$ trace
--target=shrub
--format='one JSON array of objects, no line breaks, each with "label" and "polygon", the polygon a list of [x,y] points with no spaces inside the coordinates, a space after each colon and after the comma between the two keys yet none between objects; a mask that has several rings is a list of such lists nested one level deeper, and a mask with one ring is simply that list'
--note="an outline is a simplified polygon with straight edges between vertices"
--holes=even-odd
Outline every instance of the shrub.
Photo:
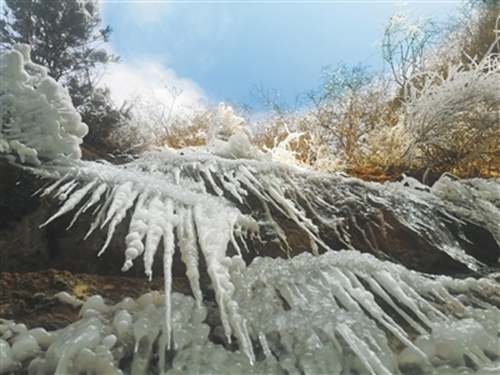
[{"label": "shrub", "polygon": [[206,135],[211,124],[215,117],[215,110],[210,108],[201,108],[197,109],[193,109],[190,113],[185,113],[174,115],[170,123],[169,130],[159,137],[155,142],[156,147],[167,146],[176,149],[204,146],[206,143]]},{"label": "shrub", "polygon": [[406,153],[409,158],[417,159],[430,169],[435,169],[441,172],[448,171],[468,176],[488,174],[500,165],[500,72],[500,55],[495,51],[500,41],[500,33],[496,30],[497,38],[479,62],[472,58],[468,64],[458,63],[450,66],[444,71],[428,71],[417,74],[409,82],[405,92],[406,110],[405,124],[407,128],[415,137]]}]

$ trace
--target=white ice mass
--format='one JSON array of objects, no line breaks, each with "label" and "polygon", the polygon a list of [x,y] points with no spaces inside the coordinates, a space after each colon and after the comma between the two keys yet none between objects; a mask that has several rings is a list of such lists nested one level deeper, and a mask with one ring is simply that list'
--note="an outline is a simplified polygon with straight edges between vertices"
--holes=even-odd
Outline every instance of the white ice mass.
[{"label": "white ice mass", "polygon": [[[123,271],[129,270],[138,257],[142,257],[149,278],[157,249],[163,249],[164,296],[151,292],[134,301],[130,297],[111,307],[98,296],[91,297],[81,307],[80,320],[55,333],[2,320],[0,327],[0,373],[9,373],[26,366],[29,374],[269,373],[394,374],[407,372],[433,374],[498,373],[500,369],[500,323],[498,275],[475,279],[425,275],[354,249],[347,226],[356,226],[373,253],[384,258],[373,233],[365,231],[355,216],[364,211],[382,234],[390,224],[384,221],[383,210],[394,212],[400,223],[470,270],[481,270],[486,266],[462,249],[443,220],[459,227],[465,220],[488,230],[500,245],[500,182],[496,180],[457,180],[445,175],[429,189],[409,177],[400,183],[379,184],[294,168],[274,161],[253,147],[240,119],[223,105],[207,136],[207,147],[187,154],[171,151],[147,153],[122,166],[80,160],[79,145],[87,129],[72,106],[66,91],[29,60],[29,47],[21,45],[0,54],[2,86],[0,96],[2,122],[0,144],[3,157],[52,181],[42,194],[56,194],[62,203],[60,209],[42,226],[70,212],[74,222],[87,211],[96,215],[88,233],[105,228],[108,235],[101,252],[105,251],[118,227],[129,215],[129,230],[125,238]],[[286,253],[293,252],[282,219],[294,224],[310,244],[311,251],[289,259],[271,259],[262,253],[247,265],[244,258],[256,241],[273,241]],[[179,250],[194,297],[171,292],[173,252]],[[200,287],[199,256],[203,257],[215,293],[216,309],[205,302]],[[221,326],[212,329],[206,322],[208,311],[217,309]],[[332,237],[346,250],[334,251],[328,244]],[[73,304],[80,303],[63,294],[58,298]]]}]

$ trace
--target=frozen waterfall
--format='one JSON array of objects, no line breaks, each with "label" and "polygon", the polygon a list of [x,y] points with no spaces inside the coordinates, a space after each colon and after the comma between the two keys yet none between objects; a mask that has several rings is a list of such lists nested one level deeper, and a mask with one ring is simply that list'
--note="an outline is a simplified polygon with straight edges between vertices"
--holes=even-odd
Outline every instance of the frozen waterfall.
[{"label": "frozen waterfall", "polygon": [[[432,244],[438,252],[466,270],[485,273],[487,262],[470,255],[463,243],[468,241],[462,228],[468,223],[484,229],[500,245],[500,182],[496,180],[458,180],[445,175],[430,188],[409,177],[401,182],[382,185],[275,163],[253,146],[239,118],[223,105],[207,137],[207,149],[147,153],[121,166],[81,160],[78,146],[87,129],[69,103],[67,93],[39,67],[30,62],[28,46],[18,46],[12,51],[0,54],[3,87],[1,92],[2,120],[0,152],[13,163],[47,179],[48,185],[40,194],[56,197],[61,201],[60,209],[42,225],[46,225],[66,214],[73,216],[70,227],[83,215],[94,216],[89,231],[106,230],[107,236],[100,253],[105,252],[118,226],[128,224],[122,269],[127,272],[139,256],[143,259],[146,275],[151,278],[155,261],[162,261],[165,282],[164,297],[155,292],[109,306],[97,295],[83,303],[80,320],[60,331],[48,332],[3,321],[0,332],[10,332],[11,340],[0,339],[0,373],[8,373],[28,364],[29,374],[216,373],[370,373],[374,374],[421,373],[496,373],[500,371],[499,310],[500,285],[494,274],[477,279],[426,275],[397,264],[390,248],[397,228],[423,243]],[[173,255],[179,251],[192,291],[192,297],[171,292]],[[215,292],[216,309],[204,300],[199,281],[201,256]],[[290,233],[306,240],[306,252],[298,251]],[[215,309],[221,322],[213,326],[206,322],[208,311]],[[268,247],[279,249],[284,259],[266,257]],[[398,261],[409,266],[412,259]],[[361,245],[369,254],[358,251]]]},{"label": "frozen waterfall", "polygon": [[[248,267],[228,267],[233,289],[232,306],[238,306],[239,318],[252,345],[253,365],[244,351],[249,349],[229,350],[219,343],[224,330],[212,332],[206,323],[207,307],[198,304],[193,297],[175,293],[170,296],[172,349],[168,350],[169,334],[164,319],[166,309],[164,299],[157,293],[146,294],[134,301],[128,298],[113,306],[106,306],[99,296],[91,297],[81,308],[81,320],[56,332],[5,325],[3,329],[18,334],[12,347],[0,340],[3,346],[4,364],[15,364],[30,358],[29,374],[73,373],[122,374],[120,364],[129,363],[127,374],[164,373],[170,374],[193,373],[235,373],[378,374],[417,373],[434,374],[498,373],[500,367],[498,282],[488,279],[473,279],[457,280],[446,276],[429,277],[377,259],[371,255],[348,250],[335,252],[329,251],[320,256],[304,253],[291,259],[256,258]],[[151,368],[151,358],[157,358],[157,365]]]}]

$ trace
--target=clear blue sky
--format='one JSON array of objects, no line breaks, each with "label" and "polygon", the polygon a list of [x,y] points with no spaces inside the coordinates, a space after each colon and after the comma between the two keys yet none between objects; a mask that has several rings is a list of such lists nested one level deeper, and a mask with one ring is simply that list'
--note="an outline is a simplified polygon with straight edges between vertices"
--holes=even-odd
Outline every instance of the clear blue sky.
[{"label": "clear blue sky", "polygon": [[[256,86],[280,91],[285,101],[292,102],[296,95],[317,88],[323,67],[343,63],[353,66],[360,62],[377,70],[383,68],[379,44],[383,34],[382,24],[395,12],[403,10],[417,11],[419,16],[445,18],[459,6],[460,1],[211,1],[101,0],[101,13],[104,25],[109,25],[114,29],[111,42],[108,46],[115,53],[121,57],[125,66],[130,66],[129,73],[134,69],[141,70],[141,60],[155,64],[156,69],[164,69],[169,72],[160,80],[168,80],[175,85],[179,79],[191,86],[184,95],[196,93],[195,100],[203,99],[211,103],[222,101],[252,104],[252,88]],[[116,78],[113,90],[120,90],[117,81],[131,81],[126,78],[120,79]]]}]

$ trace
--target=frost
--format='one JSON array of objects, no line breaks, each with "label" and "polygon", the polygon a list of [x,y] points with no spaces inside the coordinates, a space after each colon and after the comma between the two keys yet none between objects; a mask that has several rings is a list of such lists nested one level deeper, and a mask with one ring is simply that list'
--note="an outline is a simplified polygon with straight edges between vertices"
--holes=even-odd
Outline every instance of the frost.
[{"label": "frost", "polygon": [[444,71],[424,71],[414,75],[405,90],[407,115],[405,119],[405,124],[408,130],[414,134],[415,139],[407,152],[408,156],[416,146],[431,147],[436,147],[442,150],[449,150],[452,154],[461,152],[453,138],[461,139],[469,151],[475,151],[473,145],[482,139],[484,135],[497,136],[499,126],[500,98],[500,56],[494,52],[500,40],[500,33],[496,30],[497,37],[481,61],[477,61],[473,56],[467,67],[462,64],[448,66]]},{"label": "frost", "polygon": [[294,165],[297,167],[305,167],[304,163],[302,163],[297,159],[296,154],[293,150],[291,146],[292,142],[298,142],[300,138],[306,134],[302,132],[290,132],[286,126],[287,136],[284,140],[276,144],[276,140],[273,148],[268,151],[272,155],[272,160],[278,162],[289,165]]},{"label": "frost", "polygon": [[488,230],[494,237],[500,247],[500,184],[496,180],[471,179],[464,182],[457,180],[450,175],[443,175],[432,187],[431,192],[435,195],[448,201],[450,211],[454,212],[456,216],[460,216],[466,218],[477,225],[488,228]]},{"label": "frost", "polygon": [[251,135],[248,129],[244,127],[245,120],[235,115],[233,109],[224,105],[224,103],[220,103],[218,107],[218,112],[207,133],[206,142],[208,151],[213,154],[224,158],[233,159],[251,159],[260,160],[271,159],[259,151],[257,147],[253,146],[250,141]]},{"label": "frost", "polygon": [[82,155],[79,146],[88,131],[87,126],[81,122],[80,116],[76,111],[66,90],[53,80],[42,67],[36,65],[29,60],[29,45],[15,45],[12,51],[1,51],[0,56],[0,79],[2,83],[2,89],[0,95],[1,127],[0,136],[3,152],[8,151],[7,142],[10,144],[10,148],[16,151],[20,162],[37,166],[44,160],[55,160],[62,157],[78,158]]}]

